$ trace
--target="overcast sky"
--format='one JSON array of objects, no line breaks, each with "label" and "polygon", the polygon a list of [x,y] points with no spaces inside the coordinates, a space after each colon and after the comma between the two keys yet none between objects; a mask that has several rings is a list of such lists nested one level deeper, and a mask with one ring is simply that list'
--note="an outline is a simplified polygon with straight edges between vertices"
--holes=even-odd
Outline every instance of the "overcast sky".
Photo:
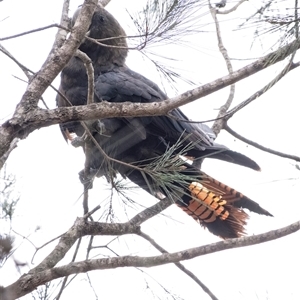
[{"label": "overcast sky", "polygon": [[[20,141],[8,160],[8,169],[17,176],[17,191],[22,195],[12,225],[13,229],[24,236],[30,235],[30,239],[37,247],[64,232],[71,227],[76,217],[82,215],[82,188],[77,173],[83,168],[84,158],[81,149],[75,149],[65,143],[56,125],[32,133],[26,140]],[[299,233],[275,241],[241,249],[230,250],[197,258],[183,263],[192,271],[221,299],[300,299],[299,285],[300,255]],[[256,172],[220,161],[205,161],[204,172],[242,192],[259,203],[276,217],[270,218],[252,214],[247,227],[248,234],[256,234],[284,226],[299,220],[299,172],[292,161],[276,157],[262,152],[237,140],[224,132],[218,137],[218,141],[253,158],[262,167],[262,172]],[[273,149],[296,155],[300,154],[298,84],[300,71],[296,68],[266,94],[235,116],[228,125],[246,137]],[[154,292],[164,299],[169,297],[157,282],[182,299],[210,299],[197,285],[173,266],[163,266],[144,270],[147,274],[132,268],[90,272],[92,284],[99,296],[105,299],[153,299]],[[177,62],[168,62],[197,84],[207,83],[227,73],[225,64],[217,49],[216,37],[211,31],[214,27],[204,27],[203,31],[210,30],[187,38],[193,41],[191,47],[173,45],[150,48],[163,56],[178,58]],[[176,207],[171,207],[161,215],[143,225],[142,229],[153,236],[157,242],[170,252],[203,245],[220,239],[204,230]],[[7,36],[59,22],[62,1],[16,0],[5,0],[0,3],[0,37]],[[244,31],[234,31],[242,19],[258,9],[260,1],[247,1],[239,11],[231,16],[233,22],[223,22],[224,41],[230,57],[234,57],[234,69],[251,62],[243,59],[258,57],[267,53],[273,42],[272,36],[265,36],[252,45],[254,27]],[[34,71],[38,71],[52,46],[56,29],[49,30],[6,41],[2,43],[21,63]],[[26,79],[21,70],[10,60],[0,53],[0,78],[1,86],[0,123],[11,117],[15,108],[26,88],[26,84],[17,78]],[[215,117],[218,109],[228,97],[228,88],[186,106],[182,109],[192,120],[205,120]],[[282,63],[237,84],[234,105],[244,100],[272,79],[282,69]],[[125,9],[136,14],[144,1],[112,0],[107,9],[115,16],[130,35],[134,28]],[[111,248],[119,254],[146,255],[159,254],[137,237],[123,237],[111,244]],[[177,93],[162,81],[152,65],[139,54],[135,52],[130,54],[127,62],[130,67],[165,87],[169,95],[173,96]],[[55,242],[38,252],[31,266],[31,258],[36,249],[29,243],[17,237],[16,246],[21,245],[14,255],[17,260],[28,262],[30,269],[54,248]],[[85,275],[81,275],[66,290],[62,299],[82,298],[91,299],[95,298]],[[90,209],[100,203],[104,208],[111,193],[104,179],[96,179],[90,198]],[[13,261],[8,261],[0,271],[0,283],[4,286],[13,282],[21,275],[15,270]],[[146,192],[135,190],[129,195],[141,205],[148,206],[155,202]],[[127,217],[121,200],[115,196],[114,204],[121,220],[125,221]],[[55,93],[49,88],[43,96],[49,107],[55,107]],[[179,81],[176,85],[179,93],[192,87]],[[113,254],[106,249],[99,249],[91,254],[97,256]],[[71,1],[71,15],[82,1]],[[110,240],[106,237],[97,239],[98,245],[104,245]],[[200,23],[212,22],[209,15],[204,15]],[[1,231],[8,230],[8,225],[0,221]],[[134,215],[136,211],[128,209],[128,216]],[[83,246],[80,259],[84,258],[85,250]],[[58,77],[53,84],[57,87],[59,83]],[[28,268],[24,267],[21,272],[28,272]],[[23,299],[33,299],[29,294]],[[62,263],[68,263],[69,255]]]}]

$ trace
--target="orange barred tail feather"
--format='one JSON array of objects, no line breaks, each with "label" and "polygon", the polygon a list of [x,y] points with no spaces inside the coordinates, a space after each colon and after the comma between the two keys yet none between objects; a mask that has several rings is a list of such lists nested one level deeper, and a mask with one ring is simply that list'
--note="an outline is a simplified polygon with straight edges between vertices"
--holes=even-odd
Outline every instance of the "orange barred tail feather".
[{"label": "orange barred tail feather", "polygon": [[241,193],[230,187],[220,182],[204,173],[203,174],[203,182],[201,181],[202,185],[203,185],[209,190],[217,194],[220,194],[228,203],[240,208],[246,208],[253,212],[264,215],[269,216],[274,216],[266,210],[262,208],[259,204],[249,198],[245,196]]},{"label": "orange barred tail feather", "polygon": [[199,182],[193,182],[189,185],[189,189],[191,197],[185,196],[182,202],[177,202],[177,205],[212,233],[224,239],[241,237],[241,236],[245,235],[245,227],[248,214],[241,208],[247,208],[251,211],[261,214],[272,216],[269,212],[260,207],[257,203],[235,190],[216,180],[203,173],[203,181]]},{"label": "orange barred tail feather", "polygon": [[248,215],[244,211],[229,204],[227,202],[221,195],[217,195],[203,186],[200,182],[192,182],[189,187],[190,192],[192,197],[186,206],[182,206],[182,203],[177,203],[183,210],[197,221],[199,221],[201,225],[207,228],[210,232],[225,239],[239,237],[245,234],[245,230],[244,228]]}]

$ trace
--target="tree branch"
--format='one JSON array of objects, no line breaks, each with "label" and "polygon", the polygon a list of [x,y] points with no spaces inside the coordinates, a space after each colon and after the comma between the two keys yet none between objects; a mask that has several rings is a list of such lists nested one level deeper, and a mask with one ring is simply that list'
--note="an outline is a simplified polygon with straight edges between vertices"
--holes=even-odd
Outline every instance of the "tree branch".
[{"label": "tree branch", "polygon": [[[215,23],[216,30],[218,42],[218,47],[226,63],[227,69],[230,75],[231,74],[233,73],[233,68],[227,51],[223,43],[220,29],[219,22],[216,15],[217,11],[216,9],[211,6],[210,2],[209,1],[210,11]],[[224,127],[225,123],[224,119],[220,117],[224,116],[231,105],[234,97],[235,91],[235,85],[233,84],[231,85],[230,86],[230,90],[228,98],[225,103],[225,104],[220,107],[219,112],[217,118],[218,120],[215,121],[212,127],[212,129],[217,137],[221,130]]]},{"label": "tree branch", "polygon": [[[45,64],[29,85],[25,93],[21,102],[18,106],[13,118],[4,123],[0,128],[0,158],[7,150],[12,140],[16,137],[25,138],[30,133],[36,129],[72,120],[83,120],[113,117],[128,117],[147,116],[164,115],[169,111],[180,106],[191,102],[199,98],[203,97],[256,73],[284,59],[300,47],[300,38],[281,48],[234,72],[230,75],[225,76],[214,81],[184,93],[176,97],[168,99],[164,101],[144,104],[140,103],[108,103],[104,102],[85,106],[67,107],[51,110],[43,110],[35,106],[39,98],[46,88],[61,69],[64,63],[70,56],[64,53],[66,44],[60,48],[57,54],[52,60],[52,65],[50,64],[51,58]],[[75,43],[73,39],[71,44],[75,47]],[[75,28],[71,36],[78,30]],[[56,63],[55,58],[60,62]]]},{"label": "tree branch", "polygon": [[16,148],[19,141],[18,137],[17,139],[16,137],[11,143],[9,148],[5,154],[1,157],[0,158],[0,170],[1,170],[9,156],[12,151]]},{"label": "tree branch", "polygon": [[168,207],[175,203],[174,202],[173,200],[166,197],[162,200],[150,207],[145,209],[145,210],[138,214],[129,221],[129,223],[135,226],[139,226],[140,225],[147,220],[153,217],[164,210]]},{"label": "tree branch", "polygon": [[217,14],[228,14],[236,10],[237,10],[238,7],[244,2],[249,1],[247,0],[240,0],[237,4],[230,9],[226,10],[217,10]]},{"label": "tree branch", "polygon": [[109,2],[112,0],[99,0],[99,4],[100,4],[104,7],[109,4]]},{"label": "tree branch", "polygon": [[53,49],[57,49],[61,47],[64,43],[66,41],[67,35],[71,30],[71,23],[69,17],[68,18],[69,6],[70,0],[64,0],[61,17],[59,29],[57,32],[54,43],[52,47]]},{"label": "tree branch", "polygon": [[4,46],[0,44],[0,51],[7,56],[17,64],[21,69],[24,73],[29,80],[32,77],[30,73],[34,74],[34,72],[30,70],[18,61]]},{"label": "tree branch", "polygon": [[[162,265],[170,263],[176,263],[180,261],[191,259],[196,257],[230,249],[248,246],[262,243],[280,238],[300,230],[300,220],[285,227],[256,235],[222,241],[173,253],[165,253],[161,255],[149,257],[127,256],[123,256],[108,258],[94,259],[71,263],[70,264],[54,268],[47,268],[44,270],[29,273],[24,275],[14,283],[2,290],[2,300],[12,300],[22,296],[34,290],[35,288],[52,280],[73,274],[82,273],[94,270],[113,269],[121,267],[150,267]],[[119,233],[124,234],[123,229]],[[108,224],[112,226],[117,224]]]},{"label": "tree branch", "polygon": [[116,235],[131,234],[135,233],[139,231],[139,226],[133,225],[129,222],[125,223],[114,223],[114,224],[95,222],[88,222],[83,218],[78,218],[73,225],[66,233],[62,235],[57,245],[54,249],[40,264],[30,271],[30,273],[34,273],[49,269],[55,266],[65,255],[74,244],[76,240],[84,236],[91,235]]},{"label": "tree branch", "polygon": [[20,126],[20,120],[23,120],[27,113],[34,111],[37,106],[38,101],[46,89],[55,78],[70,59],[80,44],[89,27],[93,13],[96,7],[97,1],[95,0],[85,0],[79,15],[73,28],[73,30],[68,39],[59,50],[52,49],[47,59],[40,70],[30,82],[27,87],[27,89],[18,105],[12,118],[0,127],[0,157],[7,151],[12,140],[19,134],[25,138],[31,131],[23,130]]},{"label": "tree branch", "polygon": [[30,34],[37,32],[39,32],[50,28],[57,27],[64,30],[65,31],[69,31],[67,27],[61,26],[63,25],[58,24],[54,23],[56,24],[53,24],[38,28],[24,32],[10,36],[5,37],[1,38],[0,37],[0,41],[3,41],[11,39],[18,38],[18,37]]},{"label": "tree branch", "polygon": [[[212,300],[219,300],[201,280],[194,274],[189,270],[185,268],[186,267],[179,262],[176,263],[174,263],[179,269],[187,275],[193,280],[202,288],[204,292],[208,294]],[[138,235],[147,240],[151,245],[162,253],[168,253],[165,249],[158,244],[157,244],[155,240],[153,239],[148,235],[143,232],[139,232]]]},{"label": "tree branch", "polygon": [[272,80],[266,85],[262,88],[256,92],[247,99],[237,105],[229,111],[222,117],[227,121],[237,112],[248,105],[249,104],[253,101],[257,99],[262,95],[268,91],[270,89],[280,80],[290,71],[300,66],[300,62],[294,63],[291,62]]},{"label": "tree branch", "polygon": [[248,144],[252,146],[268,153],[270,153],[278,156],[281,157],[291,159],[300,162],[300,157],[293,155],[288,154],[277,151],[263,146],[257,143],[242,136],[236,132],[232,129],[226,124],[224,128],[226,131],[235,137]]},{"label": "tree branch", "polygon": [[94,102],[94,70],[91,59],[88,56],[88,55],[81,51],[77,49],[75,56],[79,58],[83,63],[85,67],[88,79],[88,85],[87,104],[95,103]]}]

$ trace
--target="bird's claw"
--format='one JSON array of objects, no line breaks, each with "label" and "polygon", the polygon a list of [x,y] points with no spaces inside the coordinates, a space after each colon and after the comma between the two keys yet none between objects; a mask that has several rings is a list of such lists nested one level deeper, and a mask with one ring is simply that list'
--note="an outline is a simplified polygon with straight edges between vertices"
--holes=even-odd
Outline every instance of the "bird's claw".
[{"label": "bird's claw", "polygon": [[75,137],[71,140],[71,142],[72,146],[76,148],[81,147],[83,147],[85,143],[84,138],[82,137],[77,136]]},{"label": "bird's claw", "polygon": [[81,182],[83,185],[88,187],[88,189],[92,189],[93,187],[93,182],[95,177],[96,177],[98,170],[99,169],[95,169],[91,168],[90,169],[87,175],[85,170],[81,170],[79,173],[79,178]]}]

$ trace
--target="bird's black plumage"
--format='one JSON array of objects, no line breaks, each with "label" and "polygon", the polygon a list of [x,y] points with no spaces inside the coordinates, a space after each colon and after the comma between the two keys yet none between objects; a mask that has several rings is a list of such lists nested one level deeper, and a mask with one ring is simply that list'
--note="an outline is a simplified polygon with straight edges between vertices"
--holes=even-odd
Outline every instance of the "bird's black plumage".
[{"label": "bird's black plumage", "polygon": [[[118,172],[153,194],[160,189],[153,177],[142,174],[139,170],[130,167],[130,164],[141,167],[153,162],[170,148],[177,144],[173,154],[179,154],[185,148],[185,155],[196,160],[192,166],[187,164],[182,166],[181,170],[182,174],[193,177],[212,193],[225,199],[227,203],[223,204],[221,199],[217,205],[223,208],[218,211],[211,208],[209,204],[199,201],[201,208],[189,212],[212,232],[224,238],[237,237],[243,233],[246,214],[238,208],[243,207],[261,214],[271,215],[256,203],[248,198],[213,179],[199,170],[204,157],[216,158],[259,170],[259,166],[251,159],[214,142],[215,136],[211,129],[203,124],[189,123],[187,118],[180,109],[175,109],[170,113],[172,117],[164,116],[121,118],[104,119],[91,128],[92,133],[102,150],[92,145],[90,156],[90,167],[98,171],[98,175],[109,176]],[[167,97],[155,83],[128,68],[125,63],[128,50],[124,31],[114,17],[101,7],[97,7],[93,16],[88,36],[105,44],[105,46],[96,43],[87,38],[82,43],[79,49],[88,55],[93,63],[95,83],[94,98],[95,102],[107,101],[112,102],[122,102],[126,101],[144,103],[164,101]],[[62,72],[60,89],[61,95],[57,96],[57,106],[80,105],[86,104],[88,79],[84,65],[80,59],[74,56]],[[84,130],[79,121],[62,124],[61,129],[66,137],[66,132],[75,133],[79,136],[83,136]],[[187,211],[192,200],[190,194],[183,192],[182,200],[178,202]],[[198,213],[204,207],[208,214],[214,215],[214,222]],[[230,213],[226,221],[222,220],[220,211],[224,209]],[[104,156],[103,151],[114,160],[115,161],[107,161]],[[118,163],[120,161],[127,164]],[[223,196],[227,196],[227,201]],[[181,138],[182,142],[178,143]]]}]

